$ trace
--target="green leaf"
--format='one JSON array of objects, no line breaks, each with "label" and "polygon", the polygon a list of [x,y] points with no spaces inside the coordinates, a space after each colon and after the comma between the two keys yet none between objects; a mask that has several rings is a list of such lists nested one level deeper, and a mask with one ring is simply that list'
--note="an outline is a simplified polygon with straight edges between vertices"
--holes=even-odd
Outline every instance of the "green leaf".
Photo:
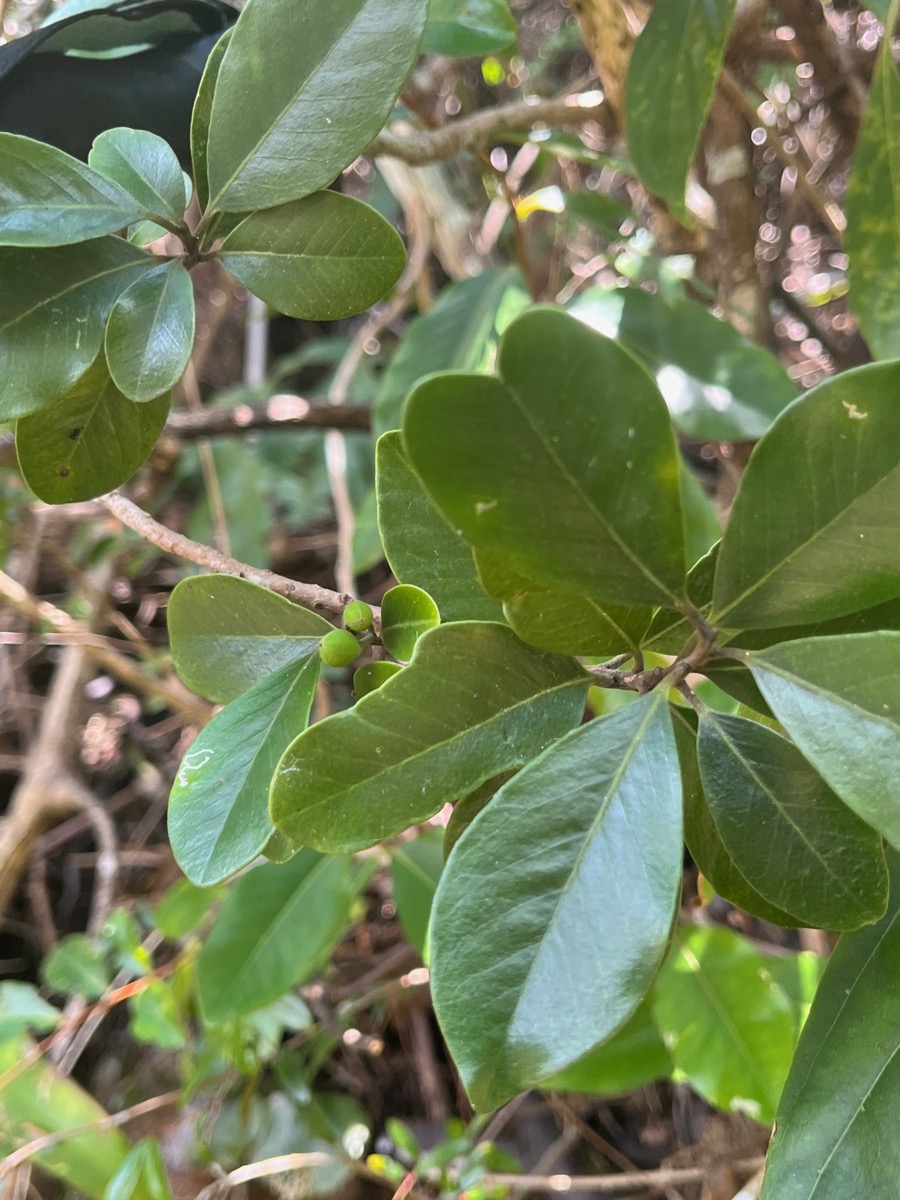
[{"label": "green leaf", "polygon": [[900,500],[900,408],[895,401],[900,384],[900,363],[876,364],[847,372],[823,383],[790,405],[755,449],[741,483],[719,551],[711,623],[732,628],[762,628],[829,619],[858,611],[900,595],[900,565],[896,553],[896,514]]},{"label": "green leaf", "polygon": [[318,0],[248,0],[234,29],[218,73],[210,118],[207,154],[211,207],[228,213],[268,208],[302,197],[324,187],[366,148],[382,128],[417,57],[427,14],[427,0],[347,0],[339,6],[324,9]]},{"label": "green leaf", "polygon": [[896,318],[900,299],[900,127],[900,81],[893,59],[892,37],[884,36],[869,91],[867,104],[854,151],[846,199],[847,226],[844,243],[849,259],[849,305],[875,358],[900,358],[900,332]]},{"label": "green leaf", "polygon": [[164,426],[171,405],[168,393],[142,405],[135,404],[122,394],[111,379],[102,353],[95,362],[59,401],[19,420],[16,427],[16,450],[22,475],[34,493],[47,503],[58,504],[91,499],[117,488],[133,476],[148,458]]},{"label": "green leaf", "polygon": [[192,164],[198,203],[201,213],[206,211],[209,198],[207,147],[214,94],[223,58],[231,37],[232,30],[228,29],[217,42],[207,59],[193,108],[190,136]]},{"label": "green leaf", "polygon": [[651,370],[677,428],[687,436],[713,441],[759,440],[775,418],[796,396],[796,390],[775,355],[741,336],[734,327],[691,300],[668,301],[662,296],[631,287],[610,289],[588,289],[569,306],[568,311],[599,332],[621,343]]},{"label": "green leaf", "polygon": [[687,220],[685,197],[686,178],[692,166],[713,97],[735,13],[735,0],[658,0],[633,50],[626,81],[626,128],[630,156],[642,181],[649,190],[664,199],[678,219]]},{"label": "green leaf", "polygon": [[824,960],[811,951],[805,951],[787,956],[773,956],[767,963],[767,970],[789,998],[794,1006],[798,1035],[807,1018],[826,964]]},{"label": "green leaf", "polygon": [[431,0],[423,47],[424,53],[439,54],[454,57],[479,57],[507,48],[517,37],[517,25],[506,0]]},{"label": "green leaf", "polygon": [[102,347],[106,319],[116,296],[144,272],[152,261],[147,255],[119,238],[107,238],[77,246],[41,251],[39,259],[33,250],[0,248],[0,359],[4,365],[0,390],[0,420],[8,421],[31,413],[62,397],[92,364]]},{"label": "green leaf", "polygon": [[172,1193],[169,1185],[165,1163],[158,1143],[155,1138],[147,1138],[135,1145],[111,1179],[104,1193],[103,1200],[135,1200],[139,1197],[149,1196],[153,1200],[170,1200]]},{"label": "green leaf", "polygon": [[437,627],[440,623],[440,613],[432,597],[420,588],[407,584],[402,584],[388,590],[383,597],[381,637],[385,647],[393,657],[407,663],[411,659],[419,638],[430,629]]},{"label": "green leaf", "polygon": [[129,1033],[135,1040],[167,1050],[178,1050],[183,1049],[187,1040],[185,1024],[179,1005],[179,999],[172,985],[168,981],[154,980],[143,990],[129,998]]},{"label": "green leaf", "polygon": [[443,854],[445,861],[458,840],[482,810],[493,798],[502,786],[517,773],[514,769],[488,780],[455,803],[446,826],[443,845]]},{"label": "green leaf", "polygon": [[665,406],[651,379],[627,352],[561,312],[536,307],[517,319],[503,337],[500,365],[502,379],[469,375],[437,375],[420,384],[408,401],[404,421],[404,442],[411,464],[444,515],[477,551],[499,555],[516,571],[537,582],[569,588],[616,605],[658,604],[677,608],[681,604],[685,573],[677,448]]},{"label": "green leaf", "polygon": [[662,961],[680,895],[682,844],[680,779],[665,695],[659,690],[612,715],[576,729],[514,777],[484,809],[454,847],[438,888],[432,919],[432,984],[436,1014],[471,1100],[477,1109],[490,1109],[568,1066],[618,1029],[636,1012]]},{"label": "green leaf", "polygon": [[223,896],[221,889],[200,888],[186,879],[180,879],[169,888],[157,906],[154,915],[155,926],[170,940],[178,940],[197,929],[204,921],[214,903]]},{"label": "green leaf", "polygon": [[186,686],[215,703],[228,703],[281,668],[317,653],[320,639],[334,628],[327,620],[257,585],[225,574],[184,579],[172,592],[167,611],[168,632],[175,666]]},{"label": "green leaf", "polygon": [[76,994],[95,1000],[104,993],[110,982],[109,971],[102,952],[95,942],[82,934],[73,934],[61,939],[43,962],[41,970],[44,981],[55,992],[61,994]]},{"label": "green leaf", "polygon": [[309,320],[337,320],[365,310],[388,293],[404,269],[405,251],[401,238],[383,217],[363,202],[329,191],[320,191],[303,199],[251,214],[227,235],[217,256],[224,266],[251,291],[282,314]]},{"label": "green leaf", "polygon": [[374,406],[373,425],[376,436],[400,426],[403,403],[414,386],[428,375],[438,371],[452,370],[482,373],[493,369],[500,338],[512,319],[530,304],[518,268],[489,269],[473,278],[454,283],[441,292],[430,312],[410,323],[382,380]]},{"label": "green leaf", "polygon": [[829,788],[790,741],[757,722],[707,711],[700,721],[699,763],[704,792],[723,844],[738,869],[769,902],[793,914],[807,926],[840,930],[855,929],[881,918],[887,905],[888,881],[879,835],[854,815]]},{"label": "green leaf", "polygon": [[620,1030],[577,1062],[540,1084],[542,1090],[571,1091],[603,1096],[622,1095],[671,1074],[673,1067],[672,1061],[654,1021],[650,1004],[645,1001]]},{"label": "green leaf", "polygon": [[52,146],[13,134],[0,133],[0,179],[4,180],[0,194],[0,245],[16,247],[56,247],[84,242],[116,231],[146,215],[141,205],[115,185],[80,162]]},{"label": "green leaf", "polygon": [[680,473],[681,495],[686,562],[695,563],[711,550],[721,539],[721,527],[716,508],[696,474],[682,459]]},{"label": "green leaf", "polygon": [[223,881],[253,861],[265,849],[274,831],[268,812],[268,788],[276,766],[285,749],[308,722],[319,673],[319,658],[315,655],[285,665],[227,706],[202,730],[182,760],[171,793],[168,818],[169,835],[175,858],[189,879],[202,887]]},{"label": "green leaf", "polygon": [[0,1042],[8,1041],[30,1030],[37,1032],[46,1032],[56,1027],[61,1019],[60,1011],[42,999],[37,990],[32,984],[11,980],[0,981]]},{"label": "green leaf", "polygon": [[444,804],[458,799],[495,774],[526,761],[561,736],[581,719],[589,679],[575,662],[527,647],[502,625],[461,623],[436,627],[420,639],[410,665],[348,711],[326,718],[299,736],[285,754],[273,780],[270,802],[272,819],[295,843],[333,852],[355,851],[432,817]]},{"label": "green leaf", "polygon": [[767,960],[740,936],[723,929],[695,927],[678,930],[672,953],[658,980],[655,992],[654,1015],[676,1067],[676,1077],[687,1081],[706,1101],[728,1111],[739,1112],[761,1122],[773,1121],[776,1105],[793,1055],[795,1020],[791,1002],[767,971]]},{"label": "green leaf", "polygon": [[266,1007],[314,973],[324,963],[348,923],[355,887],[348,859],[327,858],[305,849],[286,865],[261,865],[238,879],[203,947],[197,966],[198,996],[205,1021],[215,1023]]},{"label": "green leaf", "polygon": [[801,1036],[779,1108],[761,1200],[845,1200],[853,1195],[887,1200],[896,1193],[897,1173],[893,1141],[896,1114],[900,1099],[900,996],[895,985],[900,967],[900,875],[896,854],[889,857],[892,882],[890,909],[878,925],[841,938],[827,966]]},{"label": "green leaf", "polygon": [[433,829],[422,832],[412,841],[403,843],[393,848],[391,854],[391,866],[393,895],[401,928],[427,965],[429,961],[429,924],[434,896],[444,863],[443,830]]},{"label": "green leaf", "polygon": [[112,379],[121,392],[132,401],[146,402],[172,390],[184,374],[193,348],[195,328],[195,311],[193,289],[189,273],[179,261],[173,260],[143,275],[118,297],[110,313],[105,336],[106,359]]},{"label": "green leaf", "polygon": [[372,661],[363,665],[355,671],[353,678],[353,690],[356,697],[360,699],[379,688],[389,679],[403,669],[402,664],[383,661]]},{"label": "green leaf", "polygon": [[382,434],[376,446],[376,481],[379,528],[386,557],[393,573],[400,583],[416,584],[434,597],[444,621],[470,620],[489,621],[502,619],[502,606],[486,596],[478,581],[472,551],[459,533],[450,526],[431,500],[407,459],[399,432]]},{"label": "green leaf", "polygon": [[807,759],[848,807],[895,846],[900,846],[900,808],[896,802],[900,789],[900,632],[883,632],[791,641],[748,656],[750,670],[774,714]]},{"label": "green leaf", "polygon": [[178,225],[182,222],[188,203],[184,177],[174,151],[161,137],[144,130],[116,128],[105,131],[95,139],[88,161],[91,168],[132,197],[140,207],[142,215],[165,218]]}]

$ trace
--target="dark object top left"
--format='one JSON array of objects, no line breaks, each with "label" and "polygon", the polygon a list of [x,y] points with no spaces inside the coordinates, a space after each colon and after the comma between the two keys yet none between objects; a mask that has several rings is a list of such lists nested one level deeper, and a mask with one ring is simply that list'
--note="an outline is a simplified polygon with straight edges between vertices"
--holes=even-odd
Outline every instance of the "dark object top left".
[{"label": "dark object top left", "polygon": [[215,43],[238,16],[237,11],[223,0],[122,0],[107,7],[88,10],[45,26],[0,48],[0,131],[24,135],[50,144],[85,161],[95,138],[106,129],[123,126],[155,132],[173,146],[183,166],[190,168],[190,117],[205,63]]}]

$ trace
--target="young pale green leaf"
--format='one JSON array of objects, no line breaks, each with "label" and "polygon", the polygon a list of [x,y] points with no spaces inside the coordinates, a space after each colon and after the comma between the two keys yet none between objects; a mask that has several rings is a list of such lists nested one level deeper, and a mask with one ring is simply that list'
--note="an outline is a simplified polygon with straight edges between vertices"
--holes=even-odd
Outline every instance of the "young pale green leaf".
[{"label": "young pale green leaf", "polygon": [[487,597],[478,581],[472,551],[459,533],[450,526],[436,507],[407,460],[399,431],[382,434],[376,446],[376,482],[379,529],[387,560],[398,581],[417,585],[433,596],[444,621],[468,620],[489,621],[502,620],[502,605]]},{"label": "young pale green leaf", "polygon": [[46,1032],[56,1027],[62,1016],[59,1010],[41,998],[36,988],[33,984],[12,980],[2,980],[0,984],[0,1042],[8,1041],[29,1031]]},{"label": "young pale green leaf", "polygon": [[174,260],[144,274],[118,297],[110,313],[105,336],[105,352],[110,375],[121,392],[132,401],[144,403],[170,391],[183,376],[192,351],[195,331],[195,310],[193,289],[189,273],[179,261]]},{"label": "young pale green leaf", "polygon": [[198,996],[205,1021],[215,1023],[268,1006],[319,969],[347,926],[356,887],[348,859],[326,858],[306,849],[284,865],[265,864],[254,869],[237,881],[204,945],[197,964]]},{"label": "young pale green leaf", "polygon": [[517,27],[515,19],[510,11],[508,0],[431,0],[423,47],[423,52],[456,57],[484,56],[506,48],[517,38]]},{"label": "young pale green leaf", "polygon": [[712,101],[734,17],[735,0],[658,0],[632,52],[626,83],[626,126],[630,156],[642,181],[650,191],[662,197],[679,218],[686,221],[685,192],[687,176],[692,165]]},{"label": "young pale green leaf", "polygon": [[447,370],[481,372],[493,369],[500,338],[512,319],[529,306],[529,298],[518,268],[492,268],[475,277],[452,284],[440,293],[431,312],[411,322],[382,380],[374,406],[373,427],[376,435],[399,428],[403,405],[412,388],[429,374]]},{"label": "young pale green leaf", "polygon": [[748,656],[750,670],[774,714],[804,755],[847,806],[896,847],[900,847],[900,689],[900,632],[882,632],[788,642]]},{"label": "young pale green leaf", "polygon": [[672,1061],[654,1021],[650,1004],[646,1000],[620,1030],[577,1062],[540,1084],[540,1090],[568,1091],[607,1096],[624,1094],[671,1075],[673,1068]]},{"label": "young pale green leaf", "polygon": [[707,711],[700,721],[698,751],[703,790],[721,839],[736,867],[769,902],[788,911],[808,926],[839,930],[857,929],[882,917],[888,900],[888,879],[879,835],[851,812],[831,790],[794,745],[778,733],[754,721]]},{"label": "young pale green leaf", "polygon": [[892,882],[890,910],[877,925],[842,937],[828,963],[803,1031],[779,1107],[761,1200],[845,1200],[856,1196],[888,1200],[896,1194],[897,1166],[892,1142],[900,1097],[900,995],[895,985],[900,969],[900,873],[896,854],[889,857]]},{"label": "young pale green leaf", "polygon": [[569,306],[568,311],[599,332],[621,343],[651,370],[677,428],[689,437],[715,441],[759,440],[775,418],[796,396],[796,390],[775,355],[742,337],[733,326],[689,299],[669,302],[662,296],[633,287],[587,290]]},{"label": "young pale green leaf", "polygon": [[152,260],[143,252],[118,238],[106,238],[81,245],[41,251],[40,270],[36,270],[33,250],[0,247],[0,360],[4,366],[0,385],[0,421],[15,420],[60,399],[93,363],[102,347],[106,319],[116,296],[144,272]]},{"label": "young pale green leaf", "polygon": [[274,831],[268,812],[268,789],[273,772],[284,750],[308,722],[318,676],[319,660],[314,653],[309,658],[285,665],[227,706],[202,730],[182,760],[171,793],[168,815],[169,834],[174,856],[189,879],[204,887],[223,881],[254,860],[265,849]]},{"label": "young pale green leaf", "polygon": [[900,81],[893,59],[892,37],[884,36],[869,91],[867,105],[854,151],[846,202],[847,227],[844,244],[849,257],[849,303],[873,355],[878,358],[900,358],[900,331],[896,317],[900,300]]},{"label": "young pale green leaf", "polygon": [[209,121],[207,156],[211,208],[229,213],[268,208],[311,194],[324,186],[365,150],[387,121],[395,101],[417,57],[427,15],[427,0],[345,0],[339,5],[323,7],[319,0],[248,0],[233,31],[218,73]]},{"label": "young pale green leaf", "polygon": [[116,231],[146,215],[142,205],[114,184],[82,163],[52,146],[13,134],[0,132],[0,245],[14,247],[56,247],[84,242]]},{"label": "young pale green leaf", "polygon": [[766,1123],[773,1120],[778,1099],[790,1065],[795,1039],[795,1017],[790,1000],[769,974],[766,959],[741,937],[725,929],[695,927],[678,930],[669,960],[660,975],[655,991],[654,1016],[680,1076],[713,1105]]},{"label": "young pale green leaf", "polygon": [[[658,691],[613,714],[571,732],[508,782],[465,832],[450,855],[436,895],[432,919],[432,984],[436,1013],[471,1100],[477,1109],[488,1110],[565,1068],[625,1024],[648,991],[664,955],[681,890],[682,830],[678,761],[664,693]],[[477,998],[479,1020],[472,1020],[473,997]]]},{"label": "young pale green leaf", "polygon": [[403,669],[402,664],[384,661],[372,661],[363,665],[354,672],[353,681],[353,689],[355,696],[359,699],[377,690],[389,679]]},{"label": "young pale green leaf", "polygon": [[419,834],[413,841],[403,843],[393,848],[391,856],[392,890],[398,918],[405,935],[428,965],[430,955],[429,925],[434,896],[444,863],[443,830],[431,829]]},{"label": "young pale green leaf", "polygon": [[440,613],[432,597],[422,589],[409,584],[401,584],[385,592],[382,604],[382,621],[381,636],[385,647],[392,656],[407,663],[412,657],[418,640],[424,633],[440,624]]},{"label": "young pale green leaf", "polygon": [[258,585],[225,574],[184,579],[172,592],[166,613],[172,654],[178,673],[189,688],[215,703],[228,703],[281,668],[316,654],[321,639],[334,628],[323,618]]},{"label": "young pale green leaf", "polygon": [[95,141],[89,156],[90,167],[133,198],[146,216],[162,217],[174,223],[182,222],[188,202],[184,176],[174,151],[161,137],[144,130],[117,128],[102,133]]},{"label": "young pale green leaf", "polygon": [[230,28],[219,39],[207,59],[193,108],[190,136],[192,165],[198,202],[201,212],[205,212],[209,198],[207,147],[214,94],[222,61],[232,33]]},{"label": "young pale green leaf", "polygon": [[410,463],[447,519],[477,551],[496,554],[529,579],[581,592],[606,602],[621,605],[657,604],[676,608],[682,604],[685,572],[678,453],[664,401],[647,373],[627,352],[560,311],[535,307],[512,323],[503,338],[500,365],[502,378],[449,374],[430,377],[413,392],[405,411],[403,436]]},{"label": "young pale green leaf", "polygon": [[16,451],[23,476],[34,493],[45,502],[55,504],[87,500],[109,492],[131,478],[147,459],[163,429],[170,405],[170,395],[164,395],[144,404],[134,404],[116,387],[102,353],[95,362],[59,401],[19,420],[16,427]]},{"label": "young pale green leaf", "polygon": [[774,627],[795,623],[805,624],[852,613],[900,595],[900,565],[896,553],[896,514],[900,500],[900,408],[895,401],[900,384],[900,362],[861,367],[824,382],[788,407],[756,448],[745,473],[719,551],[711,623],[733,629]]},{"label": "young pale green leaf", "polygon": [[274,824],[296,843],[335,853],[356,851],[432,817],[445,803],[458,799],[498,773],[529,760],[569,730],[581,719],[589,679],[576,662],[527,647],[508,628],[493,624],[459,623],[434,628],[419,640],[411,664],[348,710],[318,723],[299,736],[284,755],[271,785],[270,810]]},{"label": "young pale green leaf", "polygon": [[41,970],[44,981],[51,990],[62,995],[75,994],[94,1000],[102,995],[110,984],[110,972],[103,953],[95,941],[81,934],[71,934],[59,941],[44,961]]},{"label": "young pale green leaf", "polygon": [[406,256],[402,240],[385,218],[363,202],[329,191],[321,191],[302,199],[249,215],[225,239],[217,256],[224,266],[252,292],[282,314],[309,320],[336,320],[361,312],[386,295],[402,272]]}]

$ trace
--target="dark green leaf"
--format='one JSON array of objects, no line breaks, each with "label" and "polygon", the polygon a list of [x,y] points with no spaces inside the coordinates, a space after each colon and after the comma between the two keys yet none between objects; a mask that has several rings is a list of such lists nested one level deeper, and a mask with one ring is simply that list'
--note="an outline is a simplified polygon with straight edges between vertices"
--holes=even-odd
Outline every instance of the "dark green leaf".
[{"label": "dark green leaf", "polygon": [[373,209],[359,201],[330,191],[320,191],[303,199],[251,214],[226,236],[218,256],[223,265],[251,291],[284,315],[310,320],[335,320],[361,312],[386,295],[399,277],[406,259],[402,240],[392,227]]},{"label": "dark green leaf", "polygon": [[132,197],[145,215],[165,218],[174,223],[181,223],[188,203],[184,176],[174,151],[162,138],[144,130],[117,128],[102,133],[95,141],[89,157],[90,167]]},{"label": "dark green leaf", "polygon": [[205,1020],[214,1023],[268,1006],[316,971],[326,959],[348,924],[355,886],[348,859],[327,858],[305,849],[286,865],[261,865],[242,877],[235,885],[201,951],[197,968],[198,995]]},{"label": "dark green leaf", "polygon": [[32,491],[47,503],[59,504],[90,499],[111,491],[131,478],[148,458],[164,426],[171,405],[168,393],[144,404],[135,404],[120,392],[110,376],[102,353],[84,375],[55,403],[19,420],[16,429],[16,450],[22,474]]},{"label": "dark green leaf", "polygon": [[770,903],[793,914],[806,925],[839,930],[854,929],[879,919],[887,905],[888,883],[880,837],[841,802],[790,741],[757,722],[707,711],[700,722],[699,761],[704,793],[723,843],[735,866]]},{"label": "dark green leaf", "polygon": [[205,212],[209,198],[207,146],[214,94],[223,57],[233,32],[229,28],[218,41],[207,59],[193,108],[190,136],[192,164],[198,203],[201,212]]},{"label": "dark green leaf", "polygon": [[424,633],[440,624],[440,614],[433,598],[420,588],[407,584],[402,584],[386,591],[382,603],[382,620],[381,637],[385,647],[393,657],[407,663],[411,659],[418,640]]},{"label": "dark green leaf", "polygon": [[429,925],[434,895],[444,864],[443,841],[443,830],[431,829],[419,834],[414,840],[397,846],[391,851],[391,867],[394,899],[400,924],[405,934],[427,965],[430,953],[429,940]]},{"label": "dark green leaf", "polygon": [[211,207],[230,213],[267,208],[305,196],[327,185],[336,174],[361,154],[382,128],[417,57],[427,15],[427,0],[346,0],[341,5],[323,8],[319,0],[249,0],[235,27],[220,67],[210,116],[207,154]]},{"label": "dark green leaf", "polygon": [[733,628],[764,628],[829,619],[858,611],[900,595],[900,565],[896,553],[896,514],[900,500],[900,408],[895,401],[900,384],[900,362],[862,367],[826,381],[789,406],[757,446],[744,475],[719,552],[711,623]]},{"label": "dark green leaf", "polygon": [[9,421],[35,411],[61,398],[92,364],[102,348],[106,318],[117,295],[143,273],[152,262],[146,254],[118,238],[107,238],[76,246],[40,251],[0,248],[0,360],[3,364],[3,377],[0,386],[0,420]]},{"label": "dark green leaf", "polygon": [[[471,1100],[478,1109],[490,1109],[568,1066],[622,1026],[632,1016],[651,985],[664,953],[680,894],[682,841],[680,779],[665,695],[660,690],[613,714],[575,730],[509,781],[456,843],[439,885],[432,918],[432,983],[436,1013]],[[477,998],[478,1020],[473,1020],[473,998]]]},{"label": "dark green leaf", "polygon": [[561,312],[537,308],[516,319],[503,337],[500,379],[470,375],[437,375],[420,384],[408,401],[404,421],[404,444],[412,465],[445,516],[477,550],[500,555],[511,568],[536,581],[572,589],[613,604],[681,604],[685,573],[677,449],[664,403],[649,377],[627,352]]},{"label": "dark green leaf", "polygon": [[334,628],[323,618],[255,584],[227,575],[211,575],[183,580],[172,593],[166,613],[172,653],[177,670],[188,687],[216,703],[228,703],[281,668],[317,652],[320,639]]},{"label": "dark green leaf", "polygon": [[135,402],[146,402],[172,390],[184,374],[194,344],[195,314],[193,289],[189,273],[179,261],[175,260],[143,275],[118,297],[110,313],[105,339],[106,358],[113,381],[124,395]]},{"label": "dark green leaf", "polygon": [[497,792],[516,772],[516,770],[505,772],[487,781],[455,803],[446,827],[443,845],[443,854],[445,861],[458,840],[482,810],[491,800]]},{"label": "dark green leaf", "polygon": [[894,1146],[896,1115],[900,1099],[900,993],[895,985],[900,969],[900,875],[895,854],[890,856],[892,891],[889,911],[878,925],[841,938],[829,962],[804,1028],[781,1102],[761,1200],[846,1200],[857,1195],[872,1200],[892,1200],[897,1190],[897,1167]]},{"label": "dark green leaf", "polygon": [[352,708],[318,723],[299,736],[285,754],[273,781],[270,804],[273,822],[296,843],[334,852],[357,850],[430,818],[443,804],[455,800],[502,771],[525,762],[576,724],[582,715],[588,678],[575,662],[527,647],[502,625],[459,623],[436,627],[420,639],[411,664]]},{"label": "dark green leaf", "polygon": [[713,98],[735,11],[735,0],[657,0],[646,26],[635,44],[627,75],[626,127],[630,154],[640,178],[650,191],[662,197],[680,219],[686,220],[685,186]]},{"label": "dark green leaf", "polygon": [[457,57],[483,56],[507,48],[517,37],[517,26],[507,0],[431,0],[423,47],[423,52]]},{"label": "dark green leaf", "polygon": [[254,860],[265,849],[274,831],[268,812],[268,785],[283,751],[307,724],[318,678],[319,658],[314,654],[308,659],[288,664],[233,701],[204,728],[182,760],[171,793],[168,820],[169,835],[175,857],[189,879],[202,887],[223,881]]},{"label": "dark green leaf", "polygon": [[616,1034],[568,1068],[540,1084],[542,1090],[572,1091],[607,1096],[624,1094],[671,1074],[673,1067],[672,1061],[654,1021],[650,1004],[645,1002]]}]

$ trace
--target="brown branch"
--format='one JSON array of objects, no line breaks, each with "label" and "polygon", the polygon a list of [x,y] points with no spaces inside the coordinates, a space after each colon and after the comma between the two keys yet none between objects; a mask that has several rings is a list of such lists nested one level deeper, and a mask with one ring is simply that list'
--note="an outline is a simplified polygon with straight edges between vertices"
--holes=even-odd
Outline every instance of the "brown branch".
[{"label": "brown branch", "polygon": [[262,403],[238,405],[232,408],[208,407],[201,411],[173,413],[166,422],[165,432],[183,441],[191,441],[197,438],[234,435],[257,430],[269,430],[287,427],[306,429],[338,428],[344,430],[368,431],[371,423],[369,407],[361,405],[346,405],[337,410],[329,403],[313,402],[294,395],[283,394],[274,396]]},{"label": "brown branch", "polygon": [[[709,1174],[709,1167],[691,1167],[687,1168],[666,1168],[622,1174],[612,1174],[593,1176],[575,1176],[564,1174],[544,1176],[538,1175],[490,1174],[484,1177],[483,1184],[487,1187],[532,1188],[555,1193],[580,1192],[591,1192],[602,1195],[621,1195],[626,1192],[655,1191],[684,1184],[704,1182]],[[763,1160],[758,1157],[731,1164],[733,1170],[741,1172],[753,1172],[758,1170]]]},{"label": "brown branch", "polygon": [[256,568],[225,555],[206,545],[194,541],[163,525],[119,492],[112,492],[100,498],[100,502],[123,524],[144,539],[165,552],[200,566],[211,572],[232,575],[253,582],[306,607],[339,616],[352,598],[319,586],[296,581],[264,569]]}]

